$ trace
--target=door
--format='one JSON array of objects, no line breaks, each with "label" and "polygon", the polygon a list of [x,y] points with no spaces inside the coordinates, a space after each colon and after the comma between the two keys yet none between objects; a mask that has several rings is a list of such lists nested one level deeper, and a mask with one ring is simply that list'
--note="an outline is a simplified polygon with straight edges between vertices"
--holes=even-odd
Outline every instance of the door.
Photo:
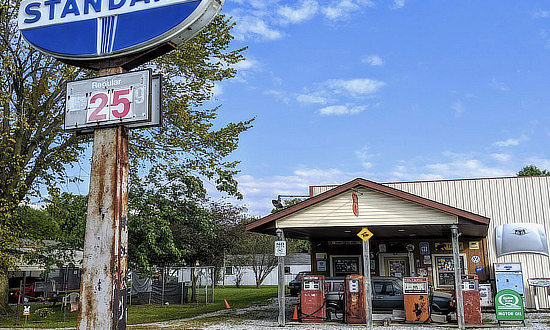
[{"label": "door", "polygon": [[410,275],[408,261],[408,257],[390,257],[385,259],[385,276],[392,276],[402,278]]}]

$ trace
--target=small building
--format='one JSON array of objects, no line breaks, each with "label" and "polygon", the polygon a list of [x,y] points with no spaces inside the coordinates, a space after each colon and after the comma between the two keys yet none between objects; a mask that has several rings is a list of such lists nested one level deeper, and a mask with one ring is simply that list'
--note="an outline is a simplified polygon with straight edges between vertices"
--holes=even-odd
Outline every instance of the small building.
[{"label": "small building", "polygon": [[[369,258],[372,275],[404,277],[409,276],[427,276],[430,282],[437,290],[454,292],[455,288],[454,266],[451,239],[453,227],[461,234],[458,240],[460,269],[463,274],[477,274],[481,282],[494,283],[493,265],[497,262],[521,262],[524,272],[527,308],[534,308],[534,301],[526,280],[535,277],[550,277],[550,261],[546,255],[527,253],[516,253],[497,258],[495,243],[495,227],[509,223],[533,223],[542,224],[547,232],[550,228],[550,177],[511,177],[499,178],[403,182],[378,183],[362,179],[356,179],[341,185],[317,186],[310,187],[309,197],[302,202],[260,219],[248,225],[246,230],[275,235],[276,229],[282,229],[286,238],[308,239],[311,243],[311,264],[314,273],[329,276],[343,276],[349,274],[363,274],[361,244],[356,234],[365,226],[375,235],[370,241],[370,254]],[[550,303],[545,296],[540,303],[542,307],[550,308]]]},{"label": "small building", "polygon": [[[256,285],[255,275],[252,264],[253,256],[249,255],[228,255],[226,258],[226,266],[224,270],[224,274],[223,285],[236,285],[237,278],[240,278],[240,285]],[[285,257],[285,267],[284,271],[285,275],[285,283],[288,284],[298,273],[311,270],[311,259],[309,254],[305,253],[293,253],[295,254],[290,254]],[[270,270],[261,285],[278,285],[278,269],[275,267]],[[274,258],[271,254],[269,257]]]}]

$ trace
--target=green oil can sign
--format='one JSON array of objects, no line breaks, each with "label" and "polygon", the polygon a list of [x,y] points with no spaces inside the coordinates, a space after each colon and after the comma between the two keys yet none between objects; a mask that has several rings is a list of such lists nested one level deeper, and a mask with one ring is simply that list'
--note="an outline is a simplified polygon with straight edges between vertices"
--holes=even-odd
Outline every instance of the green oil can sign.
[{"label": "green oil can sign", "polygon": [[498,321],[523,321],[525,318],[524,311],[524,307],[523,300],[519,293],[513,290],[506,289],[498,292],[495,298],[496,317]]}]

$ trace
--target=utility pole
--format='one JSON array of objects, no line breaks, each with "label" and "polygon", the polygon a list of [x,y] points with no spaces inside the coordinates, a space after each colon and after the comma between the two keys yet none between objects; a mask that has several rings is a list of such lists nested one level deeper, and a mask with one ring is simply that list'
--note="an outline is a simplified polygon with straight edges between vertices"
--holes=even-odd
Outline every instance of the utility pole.
[{"label": "utility pole", "polygon": [[[117,127],[94,129],[94,137],[86,227],[85,243],[83,255],[83,267],[80,291],[80,306],[78,318],[78,329],[125,329],[127,316],[126,305],[127,289],[126,285],[127,277],[127,258],[128,236],[127,225],[128,203],[128,131],[123,125]],[[118,67],[99,70],[99,75],[103,76],[111,74],[123,73],[124,69]]]}]

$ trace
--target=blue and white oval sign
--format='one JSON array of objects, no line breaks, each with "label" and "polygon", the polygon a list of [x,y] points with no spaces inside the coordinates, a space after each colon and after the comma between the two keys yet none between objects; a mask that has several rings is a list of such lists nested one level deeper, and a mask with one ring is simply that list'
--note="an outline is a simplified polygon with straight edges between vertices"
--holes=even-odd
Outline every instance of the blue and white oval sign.
[{"label": "blue and white oval sign", "polygon": [[179,45],[193,37],[215,17],[222,7],[223,0],[24,0],[21,4],[18,19],[19,29],[22,34],[33,46],[46,53],[62,59],[89,60],[112,58],[136,53],[169,42]]}]

